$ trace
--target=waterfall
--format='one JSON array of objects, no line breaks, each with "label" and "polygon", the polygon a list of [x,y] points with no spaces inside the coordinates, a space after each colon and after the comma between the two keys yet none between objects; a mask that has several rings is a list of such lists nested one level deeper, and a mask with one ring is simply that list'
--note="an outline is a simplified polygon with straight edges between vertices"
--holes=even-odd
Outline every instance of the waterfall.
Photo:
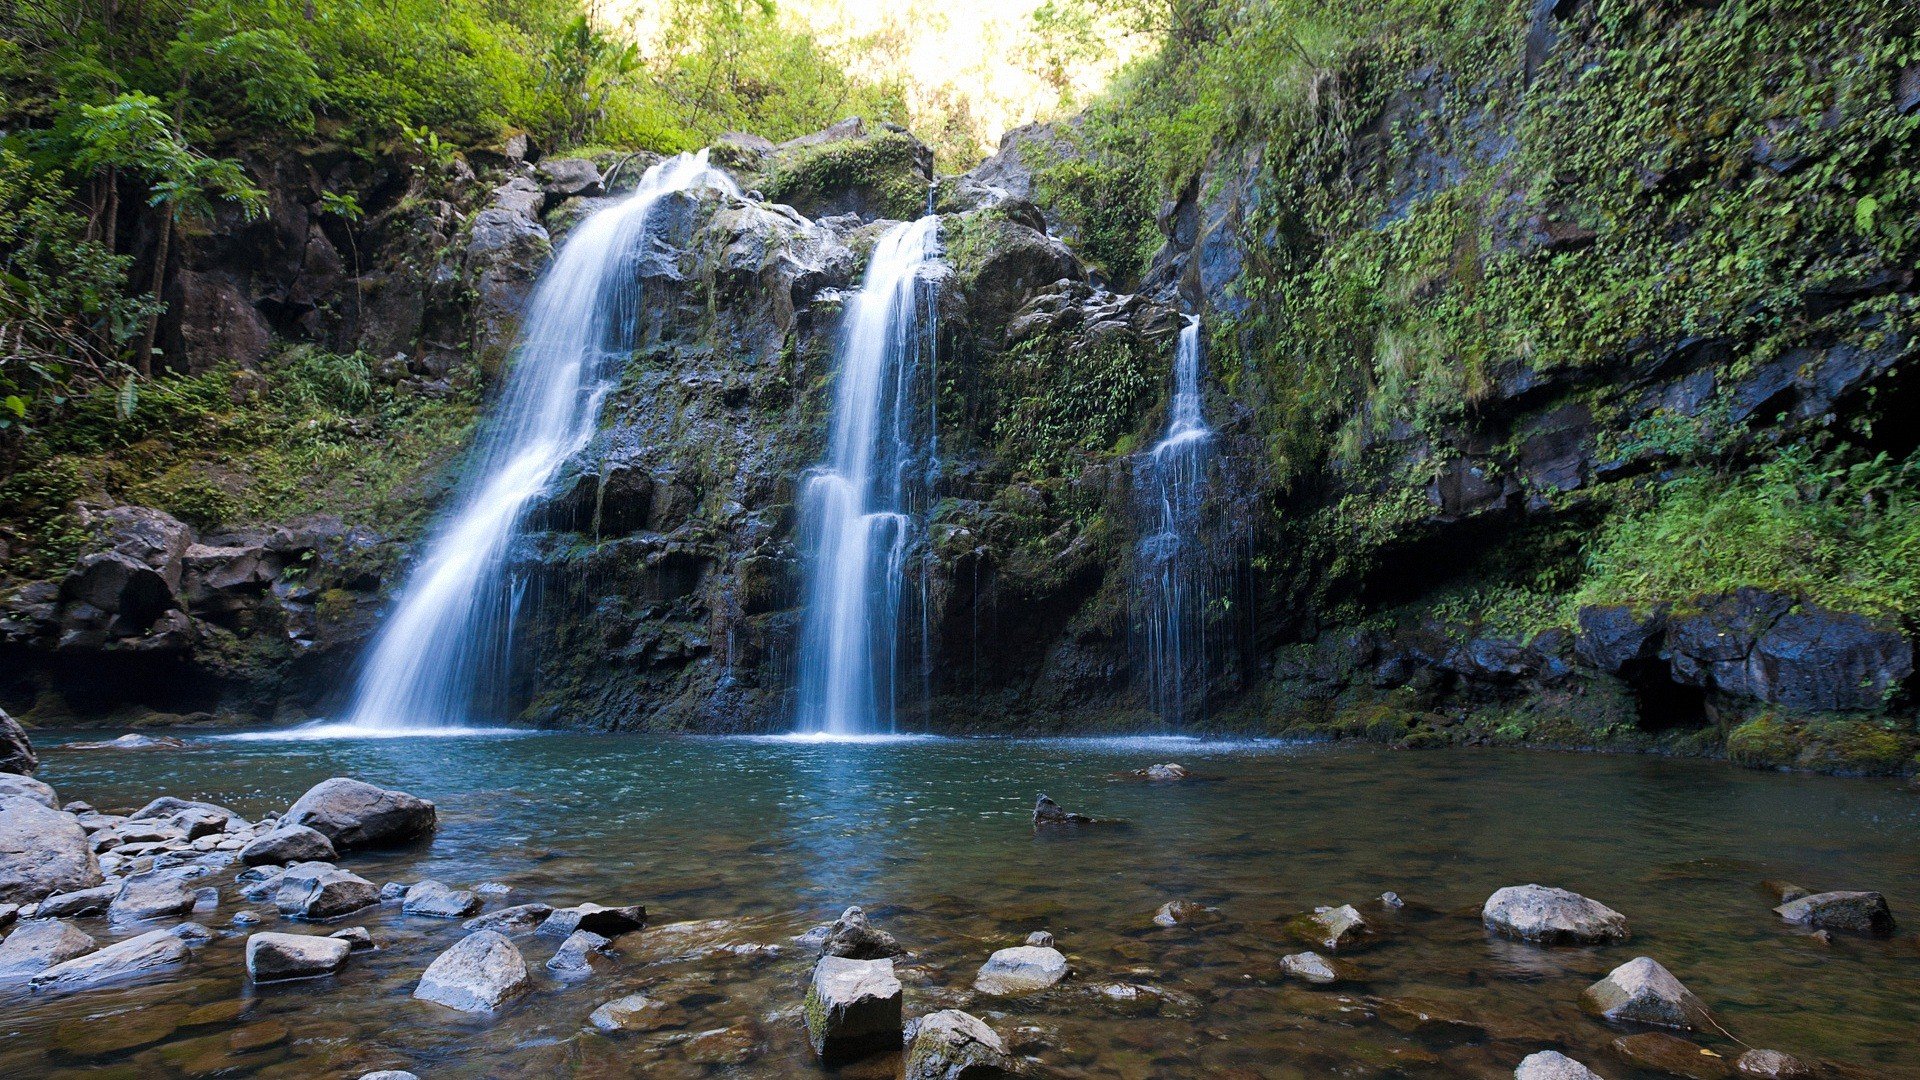
[{"label": "waterfall", "polygon": [[911,553],[921,544],[926,492],[933,467],[932,412],[915,408],[915,388],[925,383],[930,400],[935,339],[935,270],[938,266],[938,218],[932,215],[890,229],[875,246],[865,277],[846,314],[826,459],[805,478],[801,542],[810,555],[799,655],[798,729],[806,733],[854,735],[893,732],[901,663],[904,589]]},{"label": "waterfall", "polygon": [[1146,456],[1136,481],[1149,530],[1139,546],[1143,610],[1139,621],[1153,706],[1168,727],[1178,726],[1190,713],[1189,676],[1204,681],[1206,658],[1206,609],[1211,600],[1211,575],[1200,536],[1214,432],[1205,423],[1200,385],[1200,320],[1190,315],[1178,336],[1174,369],[1174,387],[1165,435]]},{"label": "waterfall", "polygon": [[649,213],[665,194],[702,187],[738,193],[726,175],[709,168],[705,150],[666,160],[648,170],[630,197],[583,220],[564,244],[533,295],[502,394],[485,422],[451,506],[427,539],[423,556],[371,646],[349,713],[349,727],[377,729],[447,728],[499,711],[507,681],[510,637],[518,590],[506,573],[505,558],[525,515],[564,461],[587,445],[596,428],[600,405],[632,351],[641,301],[638,264],[647,251]]}]

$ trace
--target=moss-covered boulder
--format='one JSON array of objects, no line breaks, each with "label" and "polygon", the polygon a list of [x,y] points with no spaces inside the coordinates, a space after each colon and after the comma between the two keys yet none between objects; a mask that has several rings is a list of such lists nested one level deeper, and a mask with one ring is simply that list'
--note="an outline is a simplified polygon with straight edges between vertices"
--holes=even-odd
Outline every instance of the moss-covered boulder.
[{"label": "moss-covered boulder", "polygon": [[904,129],[892,124],[870,125],[856,116],[821,131],[779,144],[763,154],[756,179],[759,190],[770,200],[789,205],[812,219],[852,213],[864,219],[883,218],[909,220],[925,214],[933,175],[933,151]]}]

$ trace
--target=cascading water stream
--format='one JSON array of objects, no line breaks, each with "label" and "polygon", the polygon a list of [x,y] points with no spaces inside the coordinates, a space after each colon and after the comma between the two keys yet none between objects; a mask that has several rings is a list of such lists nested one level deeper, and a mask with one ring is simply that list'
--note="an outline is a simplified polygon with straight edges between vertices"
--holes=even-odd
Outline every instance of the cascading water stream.
[{"label": "cascading water stream", "polygon": [[876,245],[860,290],[850,303],[843,340],[826,459],[805,480],[802,542],[811,553],[799,655],[798,731],[835,736],[894,732],[902,647],[903,587],[919,532],[932,456],[932,414],[915,408],[915,390],[931,367],[935,345],[933,268],[938,267],[938,218],[931,215],[889,230]]},{"label": "cascading water stream", "polygon": [[710,168],[705,150],[665,161],[649,169],[629,198],[582,221],[559,251],[531,300],[516,355],[500,399],[487,420],[449,511],[429,537],[421,560],[371,646],[346,722],[351,729],[411,730],[455,727],[496,712],[506,683],[509,644],[518,591],[505,569],[506,554],[527,512],[563,462],[585,446],[595,431],[600,405],[633,348],[641,298],[637,262],[647,253],[649,212],[668,193],[706,187],[739,194],[728,176]]},{"label": "cascading water stream", "polygon": [[1190,315],[1178,336],[1174,372],[1174,387],[1165,436],[1147,453],[1139,485],[1145,514],[1152,527],[1139,546],[1144,598],[1142,634],[1153,706],[1169,728],[1186,721],[1190,709],[1188,676],[1203,675],[1206,657],[1205,622],[1210,577],[1199,535],[1214,437],[1204,418],[1200,382],[1200,320]]}]

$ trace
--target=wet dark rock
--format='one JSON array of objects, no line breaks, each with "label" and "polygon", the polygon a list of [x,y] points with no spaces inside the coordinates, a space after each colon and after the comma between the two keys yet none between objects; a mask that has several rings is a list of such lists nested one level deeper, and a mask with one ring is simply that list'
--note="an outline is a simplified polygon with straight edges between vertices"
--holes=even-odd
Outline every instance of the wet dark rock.
[{"label": "wet dark rock", "polygon": [[1660,1033],[1642,1033],[1615,1039],[1611,1045],[1616,1054],[1638,1068],[1687,1080],[1726,1080],[1734,1075],[1734,1068],[1725,1058],[1687,1040]]},{"label": "wet dark rock", "polygon": [[247,866],[282,865],[303,862],[331,862],[338,859],[337,852],[328,837],[317,830],[296,824],[284,824],[248,843],[240,852],[240,861]]},{"label": "wet dark rock", "polygon": [[[13,795],[0,797],[0,902],[21,904],[38,902],[55,894],[96,887],[104,880],[88,837],[74,815],[63,813],[33,798]],[[4,774],[16,782],[27,778]]]},{"label": "wet dark rock", "polygon": [[1152,920],[1155,925],[1165,928],[1194,923],[1214,921],[1219,918],[1218,910],[1189,900],[1177,899],[1164,903],[1156,912]]},{"label": "wet dark rock", "polygon": [[1688,1030],[1709,1028],[1713,1024],[1705,1004],[1659,963],[1647,957],[1640,957],[1622,965],[1581,993],[1581,1006],[1588,1012],[1611,1022],[1634,1023]]},{"label": "wet dark rock", "polygon": [[1315,947],[1335,952],[1355,948],[1365,936],[1371,934],[1371,927],[1355,908],[1349,904],[1336,907],[1322,907],[1289,920],[1285,928],[1291,936]]},{"label": "wet dark rock", "polygon": [[1389,891],[1382,894],[1378,899],[1382,906],[1391,910],[1397,910],[1405,908],[1405,901],[1395,892]]},{"label": "wet dark rock", "polygon": [[1325,985],[1344,980],[1352,980],[1356,974],[1348,965],[1331,959],[1314,952],[1310,951],[1283,956],[1279,963],[1280,970],[1286,977],[1316,985]]},{"label": "wet dark rock", "polygon": [[36,916],[42,918],[67,918],[101,914],[107,911],[122,887],[119,882],[54,895],[40,902],[36,910]]},{"label": "wet dark rock", "polygon": [[540,903],[529,903],[501,909],[468,920],[462,924],[464,929],[471,931],[480,930],[491,930],[507,934],[531,932],[537,929],[554,911],[551,905]]},{"label": "wet dark rock", "polygon": [[535,168],[535,177],[547,194],[549,203],[555,203],[564,198],[574,196],[595,197],[604,193],[600,171],[591,160],[583,158],[544,158]]},{"label": "wet dark rock", "polygon": [[96,943],[93,938],[61,919],[40,917],[21,921],[0,946],[0,983],[25,982],[46,969],[92,951]]},{"label": "wet dark rock", "polygon": [[1891,691],[1914,673],[1911,643],[1897,624],[1856,614],[1830,611],[1757,589],[1741,589],[1726,595],[1701,599],[1671,617],[1665,641],[1675,681],[1800,709],[1823,710],[1860,710],[1882,707]]},{"label": "wet dark rock", "polygon": [[191,960],[187,944],[166,930],[154,930],[54,966],[33,977],[30,985],[37,991],[67,992],[162,977],[182,968]]},{"label": "wet dark rock", "polygon": [[1094,824],[1096,819],[1076,813],[1068,812],[1043,793],[1039,795],[1034,810],[1033,819],[1036,826],[1074,825]]},{"label": "wet dark rock", "polygon": [[810,1043],[816,1054],[828,1062],[855,1059],[877,1051],[898,1050],[903,1039],[902,986],[894,974],[892,959],[861,960],[824,955],[815,965],[803,1008]]},{"label": "wet dark rock", "polygon": [[1668,610],[1667,605],[1659,605],[1648,611],[1637,611],[1630,606],[1583,606],[1577,613],[1578,631],[1575,641],[1575,651],[1582,660],[1604,672],[1617,673],[1630,664],[1652,660],[1658,656],[1665,636]]},{"label": "wet dark rock", "polygon": [[643,993],[636,993],[601,1004],[589,1015],[589,1023],[598,1030],[609,1033],[623,1033],[648,1031],[681,1026],[686,1022],[684,1016],[664,1002]]},{"label": "wet dark rock", "polygon": [[1575,893],[1557,888],[1531,884],[1501,888],[1484,903],[1482,920],[1489,929],[1507,936],[1545,944],[1589,945],[1624,941],[1629,935],[1625,917],[1602,904]]},{"label": "wet dark rock", "polygon": [[456,890],[436,880],[427,879],[410,886],[403,898],[402,911],[407,914],[440,918],[465,918],[481,908],[482,902],[471,890]]},{"label": "wet dark rock", "polygon": [[333,974],[345,965],[352,948],[351,942],[330,936],[321,936],[263,932],[251,935],[246,943],[245,960],[249,977],[255,982],[263,982],[310,978]]},{"label": "wet dark rock", "polygon": [[0,904],[0,931],[11,925],[18,919],[21,905],[10,904]]},{"label": "wet dark rock", "polygon": [[1796,1058],[1781,1051],[1765,1049],[1751,1049],[1741,1054],[1735,1061],[1735,1070],[1740,1076],[1760,1078],[1764,1080],[1811,1080],[1816,1074],[1813,1068]]},{"label": "wet dark rock", "polygon": [[590,976],[594,973],[591,961],[595,955],[604,953],[611,944],[610,939],[599,934],[583,930],[576,930],[568,936],[545,965],[547,969],[564,978],[578,978]]},{"label": "wet dark rock", "polygon": [[996,951],[979,970],[974,981],[974,988],[981,993],[997,996],[1022,996],[1037,993],[1055,985],[1067,977],[1070,970],[1066,957],[1055,948],[1028,945]]},{"label": "wet dark rock", "polygon": [[1835,891],[1803,896],[1789,901],[1774,909],[1786,922],[1818,929],[1836,930],[1880,937],[1891,936],[1895,929],[1895,921],[1882,895],[1876,892]]},{"label": "wet dark rock", "polygon": [[1013,1074],[1015,1062],[997,1033],[981,1020],[965,1012],[948,1009],[917,1018],[906,1033],[907,1044],[904,1080],[996,1080]]},{"label": "wet dark rock", "polygon": [[860,906],[849,906],[831,926],[820,947],[821,955],[858,959],[876,959],[902,955],[905,951],[891,934],[872,925]]},{"label": "wet dark rock", "polygon": [[128,878],[120,887],[109,907],[109,918],[116,922],[133,922],[184,916],[194,910],[197,902],[196,890],[189,885],[187,879],[171,871],[155,871]]},{"label": "wet dark rock", "polygon": [[375,945],[371,934],[365,926],[353,926],[334,931],[327,936],[331,938],[347,942],[351,951],[361,951],[374,949]]},{"label": "wet dark rock", "polygon": [[1603,1080],[1598,1075],[1578,1062],[1556,1051],[1535,1052],[1521,1061],[1514,1074],[1515,1080]]},{"label": "wet dark rock", "polygon": [[323,921],[344,916],[379,902],[379,891],[372,883],[349,872],[327,863],[297,863],[275,880],[272,897],[282,916],[308,921]]},{"label": "wet dark rock", "polygon": [[339,851],[399,845],[433,833],[437,821],[434,804],[403,792],[387,790],[353,779],[337,777],[319,783],[297,800],[282,819],[283,823],[308,826],[325,835]]},{"label": "wet dark rock", "polygon": [[0,773],[0,799],[13,797],[29,799],[49,809],[57,809],[58,801],[55,789],[41,781],[28,776],[9,773]]},{"label": "wet dark rock", "polygon": [[491,1013],[507,1002],[531,989],[532,980],[524,960],[512,942],[496,931],[475,931],[435,959],[425,972],[412,996],[464,1012]]},{"label": "wet dark rock", "polygon": [[4,710],[0,708],[0,773],[30,775],[38,769],[39,761],[26,732],[19,723]]},{"label": "wet dark rock", "polygon": [[538,933],[544,936],[566,937],[579,930],[585,930],[609,938],[642,929],[646,924],[646,909],[640,905],[605,907],[591,902],[573,907],[556,909],[539,925]]}]

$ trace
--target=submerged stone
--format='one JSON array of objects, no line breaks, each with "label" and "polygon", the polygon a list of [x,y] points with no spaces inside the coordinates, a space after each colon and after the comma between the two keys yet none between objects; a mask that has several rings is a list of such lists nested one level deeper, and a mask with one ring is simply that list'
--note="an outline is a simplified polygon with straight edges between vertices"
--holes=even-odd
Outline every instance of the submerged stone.
[{"label": "submerged stone", "polygon": [[823,1060],[836,1061],[859,1057],[876,1051],[898,1049],[902,1040],[902,986],[894,974],[892,959],[861,960],[824,955],[816,964],[803,1009],[811,1047]]},{"label": "submerged stone", "polygon": [[1541,1051],[1530,1055],[1521,1061],[1514,1074],[1515,1080],[1603,1080],[1598,1075],[1580,1063],[1556,1051]]},{"label": "submerged stone", "polygon": [[1218,918],[1218,910],[1183,898],[1166,902],[1158,909],[1152,920],[1155,925],[1165,928],[1200,922],[1212,921]]},{"label": "submerged stone", "polygon": [[1501,888],[1487,900],[1482,911],[1483,922],[1489,929],[1506,936],[1543,944],[1565,944],[1586,945],[1622,941],[1628,937],[1627,921],[1620,913],[1582,895],[1558,888],[1530,884]]},{"label": "submerged stone", "polygon": [[1638,1068],[1687,1080],[1727,1080],[1734,1075],[1734,1066],[1720,1055],[1687,1040],[1660,1033],[1644,1033],[1617,1038],[1612,1045],[1615,1054]]},{"label": "submerged stone", "polygon": [[1751,1049],[1741,1054],[1735,1061],[1735,1070],[1740,1076],[1758,1078],[1762,1080],[1809,1080],[1817,1074],[1812,1068],[1798,1059],[1781,1051],[1766,1049]]}]

